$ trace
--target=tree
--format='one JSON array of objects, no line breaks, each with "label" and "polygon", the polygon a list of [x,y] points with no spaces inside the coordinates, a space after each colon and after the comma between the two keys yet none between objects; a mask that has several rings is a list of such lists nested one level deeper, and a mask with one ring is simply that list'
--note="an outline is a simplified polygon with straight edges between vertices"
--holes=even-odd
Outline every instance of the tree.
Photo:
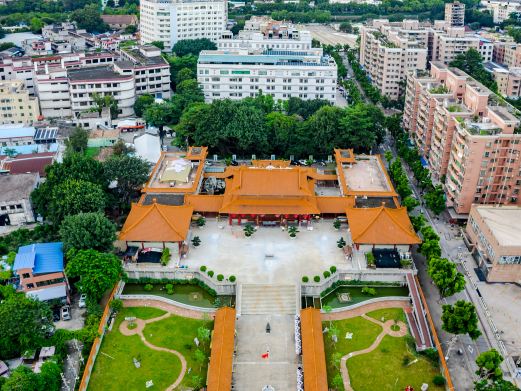
[{"label": "tree", "polygon": [[164,101],[166,102],[154,103],[148,106],[144,112],[143,116],[146,122],[150,125],[158,127],[160,137],[163,138],[165,134],[164,131],[164,126],[168,125],[173,123],[173,119],[174,111],[175,107],[168,101]]},{"label": "tree", "polygon": [[136,33],[137,31],[137,26],[135,25],[127,25],[124,30],[125,35],[126,34],[130,34],[131,35]]},{"label": "tree", "polygon": [[498,379],[496,380],[492,379],[483,379],[475,382],[475,391],[519,391],[519,388],[510,382],[503,379]]},{"label": "tree", "polygon": [[52,189],[52,196],[47,208],[49,218],[55,223],[61,222],[65,216],[77,214],[83,212],[102,212],[106,206],[107,198],[102,188],[97,184],[82,180],[70,179]]},{"label": "tree", "polygon": [[0,304],[0,359],[7,359],[15,357],[27,349],[33,348],[41,345],[45,337],[45,331],[49,329],[52,324],[52,314],[47,304],[28,297],[21,293],[9,293]]},{"label": "tree", "polygon": [[176,85],[177,85],[186,80],[194,79],[195,77],[195,75],[192,69],[188,68],[183,68],[177,73],[176,78]]},{"label": "tree", "polygon": [[445,194],[441,185],[437,185],[434,189],[428,192],[427,193],[424,198],[427,206],[430,209],[437,215],[438,215],[445,210],[446,206],[445,198]]},{"label": "tree", "polygon": [[119,109],[117,100],[111,95],[106,95],[102,96],[96,93],[91,93],[91,97],[93,101],[96,106],[97,111],[100,116],[104,108],[109,108],[111,117],[111,119],[116,119],[119,113]]},{"label": "tree", "polygon": [[336,390],[340,390],[344,389],[344,385],[342,377],[340,373],[337,373],[333,378],[331,386]]},{"label": "tree", "polygon": [[31,369],[23,365],[21,365],[15,369],[2,387],[2,391],[39,391],[39,382],[38,375],[34,373]]},{"label": "tree", "polygon": [[101,19],[99,10],[98,5],[93,3],[93,4],[86,5],[83,9],[78,9],[70,14],[70,19],[76,23],[78,28],[87,30],[89,32],[96,32],[101,33],[109,30],[108,25]]},{"label": "tree", "polygon": [[89,132],[85,129],[78,127],[73,130],[68,138],[65,143],[67,149],[66,154],[74,153],[83,153],[86,151],[88,142]]},{"label": "tree", "polygon": [[463,290],[465,286],[465,279],[462,273],[458,272],[455,264],[446,258],[431,258],[428,262],[428,273],[439,290],[441,297],[447,297]]},{"label": "tree", "polygon": [[474,48],[470,48],[467,52],[457,55],[453,61],[449,65],[453,67],[459,68],[483,84],[487,87],[493,90],[497,91],[497,85],[493,77],[483,66],[483,59],[478,51]]},{"label": "tree", "polygon": [[193,357],[194,361],[199,364],[200,368],[201,370],[203,366],[207,359],[207,357],[202,350],[198,349],[195,350]]},{"label": "tree", "polygon": [[351,147],[358,151],[368,152],[377,144],[381,143],[385,134],[384,127],[385,118],[381,110],[373,105],[360,103],[355,105],[346,107],[345,114],[341,122],[343,132],[339,132],[338,141],[335,146],[343,148]]},{"label": "tree", "polygon": [[138,97],[137,98],[134,104],[134,111],[136,116],[141,117],[142,117],[145,111],[150,105],[154,103],[155,99],[153,95],[147,94],[145,94]]},{"label": "tree", "polygon": [[61,382],[62,384],[61,375],[62,371],[59,365],[55,362],[48,360],[42,365],[40,374],[38,379],[41,386],[41,391],[59,391],[61,388]]},{"label": "tree", "polygon": [[132,146],[128,146],[122,139],[118,139],[118,141],[114,144],[112,148],[113,150],[113,156],[125,156],[133,152],[135,152],[135,150]]},{"label": "tree", "polygon": [[133,193],[139,190],[143,184],[147,181],[151,166],[150,163],[136,156],[124,155],[119,156],[113,156],[104,163],[105,171],[108,179],[117,182],[117,186],[115,190],[119,196],[120,201],[123,206],[128,204]]},{"label": "tree", "polygon": [[503,374],[500,366],[504,359],[496,349],[491,349],[491,350],[483,352],[476,358],[476,363],[479,369],[476,373],[481,378],[501,379]]},{"label": "tree", "polygon": [[102,253],[95,250],[70,250],[67,254],[68,261],[65,271],[68,278],[72,278],[79,277],[79,281],[76,284],[80,291],[88,296],[92,300],[98,301],[106,291],[114,286],[117,281],[124,275],[121,260],[114,254]]},{"label": "tree", "polygon": [[292,97],[285,102],[284,103],[284,107],[286,114],[291,115],[295,115],[299,116],[304,119],[308,118],[319,110],[322,106],[330,106],[329,101],[319,99],[307,100],[299,99],[301,98]]},{"label": "tree", "polygon": [[412,211],[412,210],[420,204],[418,200],[416,198],[409,196],[408,196],[404,198],[402,202],[402,205],[406,207],[408,212]]},{"label": "tree", "polygon": [[150,43],[152,45],[158,48],[163,51],[164,49],[164,42],[160,41],[154,41]]},{"label": "tree", "polygon": [[172,48],[172,52],[181,57],[191,54],[192,55],[198,56],[202,50],[213,50],[217,49],[216,44],[210,40],[206,38],[201,38],[199,39],[186,39],[177,41]]},{"label": "tree", "polygon": [[464,334],[468,333],[472,339],[477,339],[481,334],[481,333],[478,327],[478,319],[474,305],[471,303],[463,300],[459,300],[453,305],[443,305],[442,321],[443,323],[442,328],[446,331],[455,334]]},{"label": "tree", "polygon": [[71,249],[81,250],[86,249],[92,249],[100,251],[110,251],[113,247],[113,243],[116,239],[116,226],[101,213],[80,213],[76,215],[65,216],[60,228],[60,235],[63,242],[64,250],[67,251]]},{"label": "tree", "polygon": [[437,258],[441,257],[441,248],[438,240],[424,240],[420,246],[420,253],[423,254],[428,261],[433,258]]},{"label": "tree", "polygon": [[176,56],[167,56],[166,59],[170,66],[170,70],[171,82],[175,85],[177,78],[177,73],[182,69],[187,68],[191,69],[196,74],[197,63],[198,57],[194,55],[187,55],[182,57]]}]

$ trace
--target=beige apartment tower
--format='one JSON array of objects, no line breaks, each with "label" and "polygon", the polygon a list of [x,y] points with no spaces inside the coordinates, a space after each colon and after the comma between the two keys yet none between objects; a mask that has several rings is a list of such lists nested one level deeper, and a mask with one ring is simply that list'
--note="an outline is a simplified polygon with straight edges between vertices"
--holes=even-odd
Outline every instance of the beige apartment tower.
[{"label": "beige apartment tower", "polygon": [[39,113],[39,108],[38,99],[30,96],[22,80],[7,80],[0,82],[0,124],[15,124],[19,123],[29,125],[38,119]]},{"label": "beige apartment tower", "polygon": [[445,3],[445,21],[449,26],[454,27],[464,27],[465,8],[465,4],[457,1],[452,3]]}]

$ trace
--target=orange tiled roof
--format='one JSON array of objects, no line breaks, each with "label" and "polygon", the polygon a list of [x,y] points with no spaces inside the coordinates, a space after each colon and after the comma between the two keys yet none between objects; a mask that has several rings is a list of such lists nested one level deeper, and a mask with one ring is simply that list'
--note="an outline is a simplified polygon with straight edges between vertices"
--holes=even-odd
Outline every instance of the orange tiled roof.
[{"label": "orange tiled roof", "polygon": [[311,307],[301,310],[301,317],[302,351],[303,360],[304,382],[304,389],[307,391],[328,391],[326,368],[325,354],[320,310]]},{"label": "orange tiled roof", "polygon": [[129,215],[126,220],[119,236],[119,240],[132,241],[140,241],[145,242],[149,241],[158,242],[180,242],[185,240],[188,232],[193,211],[193,207],[188,205],[178,206],[160,205],[162,204],[154,203],[150,205],[146,205],[133,204]]},{"label": "orange tiled roof", "polygon": [[235,309],[228,307],[223,307],[216,311],[215,317],[214,328],[211,343],[211,353],[208,371],[207,387],[208,391],[227,391],[231,390],[232,376],[232,369],[234,346],[235,324],[235,317],[236,313]]},{"label": "orange tiled roof", "polygon": [[191,205],[196,212],[210,212],[217,213],[221,208],[223,203],[224,197],[223,195],[217,195],[195,194],[187,194],[184,199],[186,205]]},{"label": "orange tiled roof", "polygon": [[405,207],[395,208],[388,208],[381,206],[376,208],[347,208],[346,213],[348,218],[352,239],[355,244],[416,244],[421,242],[414,230],[410,221]]},{"label": "orange tiled roof", "polygon": [[277,167],[290,167],[290,161],[288,160],[252,160],[252,165],[256,167],[266,167],[270,166]]}]

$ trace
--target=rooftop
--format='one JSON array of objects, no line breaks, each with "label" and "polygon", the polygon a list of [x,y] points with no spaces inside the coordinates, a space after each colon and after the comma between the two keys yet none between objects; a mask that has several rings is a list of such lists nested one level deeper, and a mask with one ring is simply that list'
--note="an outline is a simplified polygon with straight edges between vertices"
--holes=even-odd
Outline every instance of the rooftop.
[{"label": "rooftop", "polygon": [[501,246],[521,246],[521,232],[519,229],[519,221],[521,221],[521,207],[513,206],[502,206],[498,207],[490,205],[480,205],[474,207],[476,211],[482,218],[489,228],[492,234]]},{"label": "rooftop", "polygon": [[235,50],[231,51],[219,50],[206,50],[201,52],[198,63],[206,64],[210,63],[225,64],[233,64],[237,63],[244,64],[267,65],[295,65],[312,66],[321,65],[326,66],[334,63],[333,59],[311,51],[307,52],[295,51],[278,51],[272,50],[258,51]]},{"label": "rooftop", "polygon": [[71,82],[85,81],[89,81],[106,80],[106,79],[113,80],[128,79],[132,75],[122,75],[118,73],[114,70],[112,66],[98,66],[96,67],[90,67],[75,69],[68,70],[68,76]]},{"label": "rooftop", "polygon": [[368,156],[357,156],[355,164],[343,164],[342,166],[345,179],[349,190],[354,191],[365,191],[388,192],[393,190],[383,168],[379,160],[376,156]]},{"label": "rooftop", "polygon": [[8,175],[0,175],[0,192],[0,202],[11,202],[30,198],[30,194],[35,188],[38,182],[39,176],[37,173],[22,173],[24,174]]},{"label": "rooftop", "polygon": [[30,137],[34,137],[36,130],[34,127],[28,127],[21,124],[17,125],[13,124],[11,125],[0,125],[0,139],[5,138],[15,138]]},{"label": "rooftop", "polygon": [[20,247],[16,256],[13,268],[16,271],[22,269],[32,269],[32,274],[40,274],[57,272],[61,272],[64,270],[63,259],[63,244],[60,242],[54,242],[50,243],[37,243]]}]

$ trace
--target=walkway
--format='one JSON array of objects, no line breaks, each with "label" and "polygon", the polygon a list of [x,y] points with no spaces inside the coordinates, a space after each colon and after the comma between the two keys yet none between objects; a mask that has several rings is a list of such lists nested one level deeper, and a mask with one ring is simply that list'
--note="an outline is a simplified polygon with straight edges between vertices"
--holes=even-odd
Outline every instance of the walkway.
[{"label": "walkway", "polygon": [[[145,320],[137,318],[132,322],[125,320],[120,324],[119,331],[126,336],[138,335],[144,344],[151,349],[158,351],[164,351],[176,355],[179,359],[181,363],[181,370],[177,379],[167,389],[167,391],[173,391],[178,387],[186,374],[187,364],[183,355],[175,350],[165,348],[156,346],[147,341],[143,334],[143,330],[147,324],[163,320],[171,316],[172,312],[168,312],[159,317]],[[137,326],[133,329],[129,329],[129,323],[133,323]]]},{"label": "walkway", "polygon": [[362,316],[366,313],[381,309],[394,308],[402,308],[407,314],[407,311],[411,311],[411,306],[407,301],[397,300],[388,300],[374,303],[370,303],[353,309],[349,309],[342,311],[326,314],[322,314],[322,321],[339,320],[357,317]]},{"label": "walkway", "polygon": [[[345,391],[354,391],[351,386],[347,366],[347,360],[355,356],[369,353],[378,347],[383,338],[387,335],[394,337],[402,337],[407,335],[407,326],[401,321],[396,322],[393,320],[389,320],[383,323],[362,313],[361,317],[382,327],[382,332],[377,337],[370,347],[358,351],[352,352],[342,357],[341,362],[341,373],[344,385]],[[399,326],[399,330],[395,331],[390,328],[395,324]]]},{"label": "walkway", "polygon": [[[170,314],[167,315],[173,314],[184,317],[188,318],[197,319],[204,319],[205,316],[209,316],[210,314],[193,310],[187,309],[173,305],[162,302],[162,301],[150,299],[149,300],[129,299],[123,299],[123,307],[152,307],[160,309]],[[158,318],[154,318],[157,320]]]}]

